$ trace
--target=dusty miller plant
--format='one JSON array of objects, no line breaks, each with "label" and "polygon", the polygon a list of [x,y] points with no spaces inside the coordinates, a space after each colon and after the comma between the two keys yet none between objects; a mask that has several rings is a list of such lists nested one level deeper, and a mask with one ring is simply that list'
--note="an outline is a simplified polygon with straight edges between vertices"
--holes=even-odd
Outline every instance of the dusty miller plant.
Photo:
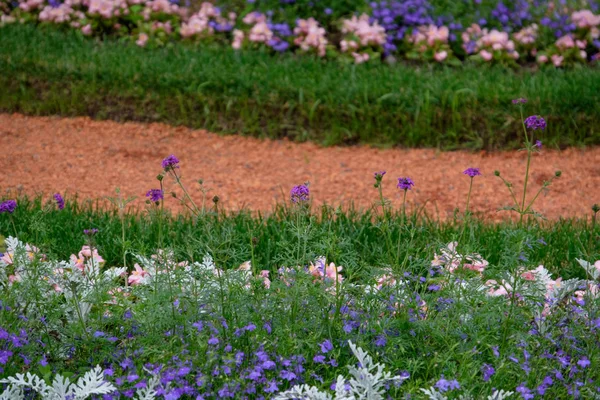
[{"label": "dusty miller plant", "polygon": [[359,367],[353,366],[348,366],[351,377],[347,382],[341,374],[337,378],[335,391],[333,395],[321,391],[317,388],[313,386],[303,385],[296,385],[292,389],[278,394],[274,399],[279,400],[303,399],[310,400],[383,400],[384,384],[391,381],[403,381],[408,377],[392,376],[390,372],[385,371],[385,366],[379,363],[374,363],[369,354],[349,341],[349,345],[353,353],[358,360]]},{"label": "dusty miller plant", "polygon": [[105,381],[102,368],[97,365],[93,370],[89,371],[75,383],[70,382],[67,378],[57,375],[50,386],[41,378],[28,372],[27,374],[16,374],[16,376],[0,380],[0,383],[5,383],[9,384],[7,388],[0,396],[0,400],[20,400],[24,399],[23,388],[29,388],[38,393],[43,400],[82,400],[87,398],[92,395],[99,395],[111,393],[117,389],[110,383]]}]

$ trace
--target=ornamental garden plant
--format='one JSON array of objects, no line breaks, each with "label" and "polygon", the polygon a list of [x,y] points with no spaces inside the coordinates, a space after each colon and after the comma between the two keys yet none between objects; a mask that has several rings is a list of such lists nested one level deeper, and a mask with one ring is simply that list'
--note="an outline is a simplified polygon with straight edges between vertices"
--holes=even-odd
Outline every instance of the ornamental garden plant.
[{"label": "ornamental garden plant", "polygon": [[[538,115],[526,116],[527,100],[517,99],[514,106],[521,110],[523,153],[526,163],[523,188],[506,181],[501,173],[466,165],[463,175],[471,181],[464,206],[448,224],[429,221],[412,208],[411,193],[419,184],[407,175],[391,178],[383,169],[374,173],[373,207],[369,211],[313,209],[310,183],[291,185],[289,200],[268,216],[220,212],[218,196],[213,197],[212,207],[196,203],[184,178],[185,164],[173,154],[157,161],[157,185],[146,192],[147,208],[139,215],[125,211],[130,198],[114,197],[112,210],[88,209],[57,192],[50,199],[6,198],[0,204],[0,365],[1,399],[100,399],[376,399],[395,398],[440,399],[530,399],[595,398],[600,391],[598,332],[600,328],[600,230],[596,223],[597,205],[590,220],[544,223],[535,201],[562,173],[538,186],[527,179],[542,158],[546,119]],[[507,189],[507,222],[496,226],[482,221],[468,209],[471,197],[478,195],[471,182],[492,172]],[[178,216],[168,213],[165,202],[180,202],[187,213]],[[386,197],[394,193],[403,199],[401,210],[392,209]]]}]

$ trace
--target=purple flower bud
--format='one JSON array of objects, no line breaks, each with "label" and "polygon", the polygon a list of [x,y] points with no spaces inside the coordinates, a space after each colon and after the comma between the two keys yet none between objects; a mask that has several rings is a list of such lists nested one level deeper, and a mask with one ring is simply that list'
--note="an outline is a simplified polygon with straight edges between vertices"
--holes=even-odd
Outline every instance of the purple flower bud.
[{"label": "purple flower bud", "polygon": [[60,210],[64,209],[65,203],[60,193],[55,193],[53,196],[54,200],[55,199],[58,209]]},{"label": "purple flower bud", "polygon": [[83,233],[87,236],[93,236],[99,232],[99,230],[95,228],[91,228],[93,229],[84,229]]},{"label": "purple flower bud", "polygon": [[542,147],[542,142],[540,140],[536,140],[535,144],[534,145],[536,148],[541,149]]}]

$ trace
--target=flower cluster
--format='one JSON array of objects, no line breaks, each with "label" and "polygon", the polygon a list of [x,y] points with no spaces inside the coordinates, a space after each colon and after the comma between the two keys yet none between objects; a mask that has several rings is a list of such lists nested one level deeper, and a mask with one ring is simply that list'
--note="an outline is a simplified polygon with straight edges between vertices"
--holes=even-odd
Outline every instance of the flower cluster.
[{"label": "flower cluster", "polygon": [[[19,0],[12,2],[1,0],[0,5],[0,25],[17,21],[55,24],[80,30],[86,36],[114,36],[126,38],[140,46],[161,46],[177,40],[208,41],[231,45],[235,49],[264,46],[276,52],[294,51],[314,53],[321,57],[329,56],[353,60],[356,64],[389,56],[392,61],[398,55],[423,61],[455,63],[466,54],[482,61],[514,64],[518,60],[525,62],[536,60],[539,64],[560,67],[597,60],[600,49],[600,16],[588,9],[557,8],[553,1],[544,0],[535,4],[525,0],[520,0],[509,6],[500,1],[485,19],[479,10],[468,17],[449,16],[437,17],[434,9],[428,0],[395,0],[370,3],[370,14],[356,12],[344,14],[346,18],[332,20],[322,15],[297,15],[295,28],[288,25],[289,15],[282,11],[286,5],[295,5],[297,0],[284,0],[278,10],[266,10],[251,1],[246,9],[230,5],[228,12],[209,2],[202,2],[193,10],[176,0]],[[553,35],[558,39],[556,43],[544,47],[548,37]],[[325,9],[325,16],[331,15],[333,10]],[[462,26],[467,22],[471,24],[466,30]],[[325,26],[334,28],[327,32]]]},{"label": "flower cluster", "polygon": [[510,38],[508,33],[503,31],[499,31],[495,29],[489,30],[486,28],[482,28],[477,24],[472,24],[466,31],[462,33],[463,47],[467,54],[473,54],[476,59],[486,62],[499,62],[510,63],[519,58],[519,54],[515,49],[515,43]]},{"label": "flower cluster", "polygon": [[444,26],[438,27],[434,25],[419,26],[407,40],[413,47],[413,51],[408,53],[408,57],[425,61],[433,61],[441,63],[452,59],[452,51],[448,43],[450,32],[448,27]]},{"label": "flower cluster", "polygon": [[357,64],[368,61],[376,56],[378,57],[382,50],[382,46],[386,43],[386,36],[385,29],[379,25],[377,21],[371,22],[370,17],[366,14],[362,14],[360,17],[354,16],[350,19],[346,19],[342,21],[342,27],[341,31],[344,36],[340,43],[340,48],[343,53],[349,53]]},{"label": "flower cluster", "polygon": [[325,57],[328,43],[326,36],[326,32],[313,17],[308,19],[299,19],[294,30],[294,34],[296,37],[294,40],[294,44],[299,47],[302,52],[314,52],[320,57]]}]

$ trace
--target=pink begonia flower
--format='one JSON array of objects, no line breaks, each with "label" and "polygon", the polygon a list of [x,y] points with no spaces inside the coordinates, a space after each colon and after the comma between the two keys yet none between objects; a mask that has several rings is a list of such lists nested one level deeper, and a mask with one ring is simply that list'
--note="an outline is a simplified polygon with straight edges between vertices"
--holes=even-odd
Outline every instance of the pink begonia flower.
[{"label": "pink begonia flower", "polygon": [[552,63],[553,63],[555,67],[557,67],[561,66],[564,60],[564,57],[556,54],[551,56]]},{"label": "pink begonia flower", "polygon": [[588,10],[581,10],[572,13],[571,18],[574,24],[579,28],[591,28],[600,25],[600,15],[594,15],[592,11]]},{"label": "pink begonia flower", "polygon": [[0,260],[4,262],[5,264],[10,265],[13,263],[12,256],[13,258],[13,254],[11,252],[7,252],[3,254],[3,255],[0,259]]},{"label": "pink begonia flower", "polygon": [[445,60],[446,59],[448,55],[447,51],[442,51],[434,54],[434,58],[437,62],[441,62]]},{"label": "pink begonia flower", "polygon": [[72,254],[70,257],[70,262],[77,268],[83,272],[84,272],[85,267],[84,263],[84,259],[83,257],[79,257],[79,259],[76,255]]},{"label": "pink begonia flower", "polygon": [[483,60],[488,61],[492,60],[493,56],[491,53],[485,50],[481,50],[479,54]]},{"label": "pink begonia flower", "polygon": [[243,43],[244,37],[245,36],[243,31],[237,29],[233,31],[233,38],[232,45],[233,49],[237,50],[241,49]]},{"label": "pink begonia flower", "polygon": [[143,47],[146,45],[149,38],[147,34],[145,33],[141,33],[139,36],[137,41],[136,42],[136,43],[138,46]]},{"label": "pink begonia flower", "polygon": [[343,280],[343,276],[339,273],[342,271],[343,267],[340,266],[336,267],[334,263],[330,263],[325,269],[325,276],[330,279],[341,283]]},{"label": "pink begonia flower", "polygon": [[136,263],[134,266],[135,269],[131,274],[128,279],[128,283],[132,285],[136,285],[140,284],[145,283],[146,279],[145,278],[149,276],[149,273],[143,269],[140,265]]},{"label": "pink begonia flower", "polygon": [[266,270],[262,270],[259,275],[263,280],[264,287],[265,286],[268,290],[270,288],[271,282],[269,278],[269,275],[270,271]]},{"label": "pink begonia flower", "polygon": [[500,296],[504,296],[508,295],[508,293],[505,286],[504,285],[500,285],[494,280],[489,280],[485,282],[485,286],[488,286],[489,288],[487,292],[489,296],[495,297]]}]

